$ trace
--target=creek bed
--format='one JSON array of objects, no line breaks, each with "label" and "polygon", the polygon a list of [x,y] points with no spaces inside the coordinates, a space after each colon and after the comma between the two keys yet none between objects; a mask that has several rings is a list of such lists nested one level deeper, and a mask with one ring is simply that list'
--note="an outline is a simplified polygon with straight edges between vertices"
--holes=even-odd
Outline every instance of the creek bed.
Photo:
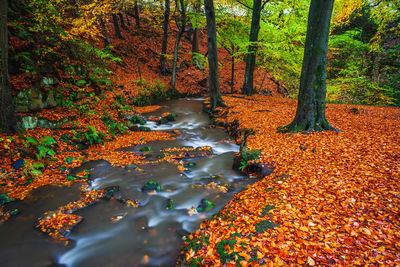
[{"label": "creek bed", "polygon": [[[164,149],[174,147],[195,147],[211,146],[213,153],[207,156],[194,155],[183,159],[188,169],[180,173],[176,164],[166,162],[146,164],[139,169],[129,166],[124,168],[112,166],[104,160],[89,162],[91,185],[94,189],[101,189],[112,186],[119,186],[120,190],[114,194],[117,198],[137,200],[140,206],[136,208],[128,207],[115,200],[102,200],[94,205],[74,213],[85,218],[68,237],[71,241],[68,247],[53,241],[48,237],[33,229],[33,222],[43,211],[51,207],[68,203],[67,196],[71,197],[73,189],[51,194],[54,189],[38,191],[36,195],[42,195],[40,203],[25,203],[21,214],[0,226],[0,266],[47,266],[54,264],[69,266],[133,266],[148,265],[173,266],[183,244],[182,237],[198,228],[201,222],[220,210],[236,193],[241,191],[249,184],[255,182],[232,169],[234,153],[239,151],[238,146],[229,141],[229,136],[221,128],[210,128],[208,116],[202,111],[202,99],[182,99],[166,102],[162,109],[150,114],[156,116],[166,112],[174,112],[177,116],[175,121],[159,125],[150,121],[143,125],[154,130],[178,130],[182,133],[173,141],[156,141],[127,149],[145,154],[147,158],[156,158]],[[143,185],[151,180],[161,185],[161,190],[155,194],[142,192]],[[216,204],[209,210],[191,214],[204,198]],[[215,188],[209,188],[204,186],[211,183],[227,185],[229,192],[223,192]],[[138,152],[142,146],[148,146],[153,149],[149,152]],[[167,205],[172,201],[174,209],[167,209]]]}]

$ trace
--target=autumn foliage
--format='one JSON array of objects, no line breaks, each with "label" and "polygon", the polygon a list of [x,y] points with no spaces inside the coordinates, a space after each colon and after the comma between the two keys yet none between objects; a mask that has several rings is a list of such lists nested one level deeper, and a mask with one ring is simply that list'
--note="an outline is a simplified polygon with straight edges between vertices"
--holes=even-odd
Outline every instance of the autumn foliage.
[{"label": "autumn foliage", "polygon": [[292,100],[261,96],[243,98],[223,97],[229,107],[226,117],[219,119],[225,122],[239,121],[240,127],[255,130],[255,135],[249,137],[248,144],[249,149],[262,149],[262,161],[275,167],[273,174],[262,179],[235,196],[217,216],[201,224],[200,229],[191,235],[185,243],[184,256],[187,263],[200,263],[207,266],[218,266],[226,262],[228,266],[240,263],[243,267],[249,264],[253,266],[265,264],[276,266],[291,264],[308,265],[368,265],[372,264],[391,266],[399,264],[400,234],[400,226],[398,218],[400,204],[399,197],[400,158],[398,152],[400,148],[399,110],[394,108],[341,105],[328,105],[327,114],[329,121],[343,131],[293,135],[277,133],[276,128],[289,122],[295,112],[296,101]]}]

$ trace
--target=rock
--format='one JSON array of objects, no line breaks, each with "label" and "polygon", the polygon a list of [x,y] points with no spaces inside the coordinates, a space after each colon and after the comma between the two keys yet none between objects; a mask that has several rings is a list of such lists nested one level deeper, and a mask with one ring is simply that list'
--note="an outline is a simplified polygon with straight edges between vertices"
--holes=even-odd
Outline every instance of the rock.
[{"label": "rock", "polygon": [[273,167],[269,167],[269,166],[263,163],[255,163],[251,162],[253,163],[248,163],[246,167],[245,167],[243,171],[248,175],[251,174],[255,174],[259,177],[262,178],[269,175],[273,173],[274,169]]},{"label": "rock", "polygon": [[157,124],[161,125],[159,124],[163,124],[173,121],[175,121],[176,117],[176,114],[168,112],[169,113],[166,113],[162,114],[161,119],[160,118],[157,122]]},{"label": "rock", "polygon": [[212,209],[215,205],[214,203],[206,199],[202,199],[199,205],[196,210],[199,212],[206,211],[208,211]]},{"label": "rock", "polygon": [[33,112],[41,110],[43,107],[42,96],[40,92],[40,91],[31,88],[27,88],[19,92],[15,98],[15,111],[18,112]]},{"label": "rock", "polygon": [[24,116],[26,117],[22,117],[21,122],[21,127],[25,129],[33,129],[37,127],[38,125],[38,118],[33,116]]},{"label": "rock", "polygon": [[174,208],[174,203],[172,199],[167,199],[167,203],[166,208],[168,210],[173,210]]},{"label": "rock", "polygon": [[151,181],[149,181],[142,187],[142,191],[144,192],[157,191],[157,192],[161,191],[161,186],[156,182],[149,180]]},{"label": "rock", "polygon": [[141,147],[139,150],[139,151],[144,152],[151,152],[152,150],[153,149],[149,146],[143,146],[145,147]]},{"label": "rock", "polygon": [[134,114],[136,115],[132,115],[127,117],[128,121],[132,122],[133,123],[137,123],[141,125],[144,125],[146,123],[146,119],[142,116],[138,114]]},{"label": "rock", "polygon": [[24,166],[25,162],[23,158],[22,158],[12,163],[12,165],[13,169],[17,170]]},{"label": "rock", "polygon": [[45,87],[51,87],[51,86],[56,84],[58,82],[55,78],[49,77],[43,77],[42,80],[42,85]]},{"label": "rock", "polygon": [[53,108],[57,106],[57,103],[55,99],[54,92],[52,89],[48,94],[46,99],[44,103],[44,108]]},{"label": "rock", "polygon": [[37,90],[31,90],[31,100],[30,102],[29,111],[34,112],[41,110],[43,107],[42,97],[41,93]]},{"label": "rock", "polygon": [[190,162],[183,165],[185,166],[183,167],[187,168],[196,166],[196,163],[194,162]]},{"label": "rock", "polygon": [[12,216],[14,216],[19,214],[20,212],[20,210],[16,209],[12,210],[8,213]]},{"label": "rock", "polygon": [[138,165],[134,164],[129,165],[125,166],[125,168],[131,168],[135,169],[138,168]]},{"label": "rock", "polygon": [[108,201],[109,200],[113,197],[114,193],[115,193],[120,191],[120,187],[118,186],[108,186],[110,187],[106,187],[104,190],[107,192],[104,198],[105,199]]}]

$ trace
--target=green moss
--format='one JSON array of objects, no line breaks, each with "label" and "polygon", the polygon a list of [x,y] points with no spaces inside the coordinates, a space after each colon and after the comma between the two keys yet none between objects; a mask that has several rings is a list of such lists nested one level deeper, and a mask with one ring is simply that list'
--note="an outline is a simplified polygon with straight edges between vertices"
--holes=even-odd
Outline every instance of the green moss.
[{"label": "green moss", "polygon": [[257,233],[261,233],[265,232],[269,229],[274,229],[274,228],[279,226],[279,224],[276,224],[268,220],[263,220],[256,224],[255,227]]}]

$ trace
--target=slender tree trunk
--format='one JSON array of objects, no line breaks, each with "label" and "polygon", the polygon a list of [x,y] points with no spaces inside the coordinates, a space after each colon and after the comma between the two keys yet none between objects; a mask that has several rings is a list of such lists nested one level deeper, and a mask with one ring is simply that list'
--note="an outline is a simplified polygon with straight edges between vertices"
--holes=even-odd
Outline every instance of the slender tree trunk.
[{"label": "slender tree trunk", "polygon": [[[199,53],[199,30],[198,25],[195,25],[193,30],[192,47],[192,52],[195,53]],[[194,10],[196,13],[200,12],[200,4],[199,0],[195,0],[194,6]],[[194,58],[195,58],[192,54],[192,62]]]},{"label": "slender tree trunk", "polygon": [[117,37],[117,38],[122,39],[123,39],[119,26],[118,22],[118,18],[116,14],[112,14],[114,29],[115,29],[115,33]]},{"label": "slender tree trunk", "polygon": [[279,128],[278,131],[283,132],[317,131],[332,130],[337,130],[328,123],[325,115],[326,103],[326,68],[330,23],[334,0],[312,0],[310,6],[308,20],[307,32],[302,70],[301,74],[297,108],[296,114],[294,119],[289,125]]},{"label": "slender tree trunk", "polygon": [[252,95],[253,91],[254,70],[256,61],[256,54],[257,46],[253,43],[258,41],[258,35],[260,28],[260,19],[262,7],[262,0],[253,0],[253,8],[251,28],[249,42],[250,40],[250,44],[248,48],[248,53],[246,59],[246,63],[244,81],[242,89],[242,94]]},{"label": "slender tree trunk", "polygon": [[107,30],[106,26],[102,17],[100,17],[99,20],[102,31],[104,43],[105,47],[109,46],[111,43],[110,37]]},{"label": "slender tree trunk", "polygon": [[214,9],[213,0],[204,0],[207,24],[208,46],[208,51],[209,73],[209,81],[210,103],[210,112],[213,112],[217,106],[225,106],[220,93],[219,83],[218,66],[217,43],[216,27],[215,18],[215,13]]},{"label": "slender tree trunk", "polygon": [[235,47],[233,43],[231,43],[231,52],[232,50],[231,59],[231,83],[230,81],[231,85],[231,94],[235,93],[234,92],[234,80],[235,64],[235,56],[234,58],[235,51]]},{"label": "slender tree trunk", "polygon": [[131,26],[130,19],[129,21],[129,16],[126,12],[125,14],[126,20],[128,26]]},{"label": "slender tree trunk", "polygon": [[8,41],[7,18],[7,13],[8,5],[7,0],[0,0],[0,50],[1,55],[0,70],[0,130],[10,134],[14,133],[16,130],[16,120],[14,115],[14,111],[13,100],[11,94],[11,90],[9,81],[8,64]]},{"label": "slender tree trunk", "polygon": [[118,15],[119,17],[119,21],[120,19],[122,29],[126,30],[129,28],[126,27],[122,13],[119,13]]},{"label": "slender tree trunk", "polygon": [[165,55],[167,54],[168,34],[169,19],[170,13],[170,0],[165,0],[165,8],[163,26],[163,32],[162,49],[160,59],[160,63],[161,73],[162,75],[166,75],[168,71],[165,64]]},{"label": "slender tree trunk", "polygon": [[140,24],[139,9],[137,3],[136,3],[134,7],[134,12],[137,29],[138,27],[140,30]]},{"label": "slender tree trunk", "polygon": [[184,32],[186,24],[186,13],[184,0],[179,0],[180,4],[179,3],[178,5],[178,0],[176,0],[176,6],[179,10],[179,5],[181,6],[180,12],[181,14],[181,24],[179,28],[178,21],[177,22],[177,26],[178,24],[179,31],[177,35],[174,48],[173,63],[172,75],[171,84],[171,90],[175,90],[177,66],[178,60],[179,43]]}]

